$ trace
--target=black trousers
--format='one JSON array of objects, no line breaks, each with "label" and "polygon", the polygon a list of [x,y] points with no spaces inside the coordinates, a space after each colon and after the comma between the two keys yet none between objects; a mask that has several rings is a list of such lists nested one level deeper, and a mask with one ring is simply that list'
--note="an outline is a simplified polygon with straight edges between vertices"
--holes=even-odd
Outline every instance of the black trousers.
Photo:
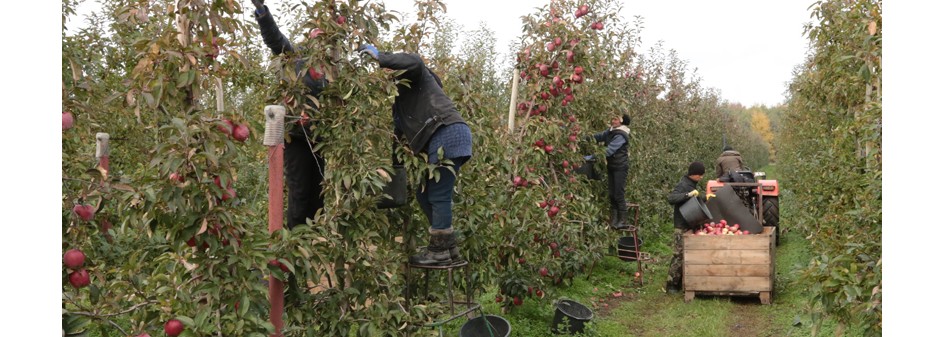
[{"label": "black trousers", "polygon": [[611,209],[618,211],[626,210],[626,200],[625,196],[626,186],[626,182],[628,175],[629,166],[613,166],[607,165],[607,181],[609,198],[611,205]]},{"label": "black trousers", "polygon": [[298,127],[290,132],[290,141],[285,142],[284,159],[284,171],[288,195],[288,210],[286,216],[286,227],[292,230],[297,224],[306,224],[306,218],[313,218],[317,211],[325,205],[321,195],[322,189],[321,185],[324,175],[325,159],[318,153],[313,151],[314,145]]}]

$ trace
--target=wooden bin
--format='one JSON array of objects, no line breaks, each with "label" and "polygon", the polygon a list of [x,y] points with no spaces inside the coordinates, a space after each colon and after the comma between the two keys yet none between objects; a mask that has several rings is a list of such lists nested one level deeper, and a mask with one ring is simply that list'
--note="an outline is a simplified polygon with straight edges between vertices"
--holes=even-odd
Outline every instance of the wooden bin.
[{"label": "wooden bin", "polygon": [[731,296],[758,295],[762,304],[770,304],[774,285],[775,272],[774,268],[775,254],[775,227],[766,226],[761,234],[747,235],[696,235],[690,232],[683,235],[683,288],[685,292],[684,302],[690,302],[697,294]]}]

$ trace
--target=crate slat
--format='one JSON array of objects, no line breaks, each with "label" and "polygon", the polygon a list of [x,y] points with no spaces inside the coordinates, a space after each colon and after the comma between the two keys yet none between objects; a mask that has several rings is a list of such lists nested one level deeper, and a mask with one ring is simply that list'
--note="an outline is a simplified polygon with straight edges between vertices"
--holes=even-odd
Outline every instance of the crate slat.
[{"label": "crate slat", "polygon": [[699,291],[715,291],[738,292],[758,292],[771,290],[771,279],[768,277],[728,276],[716,276],[712,277],[684,277],[684,288],[688,290]]},{"label": "crate slat", "polygon": [[689,277],[702,276],[749,276],[766,277],[770,276],[770,266],[765,264],[749,265],[729,265],[725,264],[715,265],[696,265],[688,264],[684,266],[684,275]]}]

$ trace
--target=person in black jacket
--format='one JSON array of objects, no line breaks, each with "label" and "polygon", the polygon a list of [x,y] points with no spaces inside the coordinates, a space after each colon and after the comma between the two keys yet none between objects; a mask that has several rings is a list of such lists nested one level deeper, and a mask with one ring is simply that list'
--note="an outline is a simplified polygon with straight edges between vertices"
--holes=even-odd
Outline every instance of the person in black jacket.
[{"label": "person in black jacket", "polygon": [[705,172],[705,168],[703,163],[697,161],[690,164],[686,175],[682,177],[675,187],[668,195],[667,200],[674,208],[674,224],[673,247],[674,252],[670,263],[666,285],[666,291],[672,293],[678,292],[682,286],[682,253],[683,249],[682,235],[689,229],[689,225],[680,212],[680,207],[689,199],[695,197],[699,197],[698,183],[702,178]]},{"label": "person in black jacket", "polygon": [[[312,125],[304,119],[297,123],[293,123],[288,130],[289,139],[284,143],[284,172],[288,193],[288,201],[286,219],[286,227],[291,229],[300,224],[306,224],[308,219],[314,218],[318,210],[325,206],[321,193],[325,162],[321,154],[314,150],[316,144],[312,139]],[[255,7],[254,16],[259,26],[264,43],[270,48],[274,55],[279,55],[297,52],[290,41],[282,34],[267,6],[264,5],[264,0],[251,0]],[[294,61],[295,71],[300,77],[308,90],[307,94],[317,98],[327,84],[327,79],[313,77],[314,71],[305,68],[304,60],[297,57]],[[298,303],[302,295],[294,273],[287,277],[286,303]],[[314,109],[316,105],[310,99],[306,98],[308,106]]]},{"label": "person in black jacket", "polygon": [[625,191],[629,165],[628,153],[630,116],[623,114],[622,116],[613,118],[611,122],[612,126],[608,130],[592,135],[597,142],[603,142],[607,144],[605,152],[607,163],[608,190],[611,212],[611,221],[610,226],[615,229],[625,229],[629,227],[627,223],[627,207],[625,199]]},{"label": "person in black jacket", "polygon": [[[288,192],[288,206],[286,224],[287,228],[292,229],[297,225],[307,223],[307,219],[311,219],[324,204],[321,194],[325,162],[321,154],[314,150],[314,141],[311,141],[312,125],[304,120],[299,123],[293,123],[289,130],[289,139],[285,142],[284,155],[284,170]],[[274,55],[279,55],[297,52],[292,44],[281,32],[267,6],[264,5],[264,0],[251,0],[256,9],[254,15],[265,43],[272,51]],[[299,75],[309,91],[307,94],[317,98],[327,84],[326,80],[316,74],[319,78],[311,77],[316,73],[305,68],[304,62],[300,57],[295,60],[295,71]],[[307,98],[308,105],[314,109],[316,105]]]},{"label": "person in black jacket", "polygon": [[[428,155],[428,162],[435,164],[446,158],[449,162],[438,167],[439,179],[427,179],[417,191],[417,200],[430,224],[429,244],[423,252],[410,257],[410,263],[422,265],[446,265],[462,260],[456,242],[456,235],[452,226],[452,201],[454,185],[461,166],[472,157],[472,137],[470,129],[442,88],[442,83],[438,76],[427,67],[420,55],[407,53],[381,53],[373,45],[362,45],[357,51],[376,60],[381,67],[393,70],[405,70],[396,80],[406,80],[410,83],[398,86],[398,93],[392,108],[395,135],[407,144],[414,153],[424,153]],[[438,152],[442,150],[442,159]]]}]

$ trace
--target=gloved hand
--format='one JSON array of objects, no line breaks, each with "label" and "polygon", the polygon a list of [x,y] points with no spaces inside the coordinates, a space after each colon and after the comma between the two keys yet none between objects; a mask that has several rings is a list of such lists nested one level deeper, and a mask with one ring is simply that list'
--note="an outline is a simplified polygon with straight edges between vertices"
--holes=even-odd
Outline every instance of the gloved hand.
[{"label": "gloved hand", "polygon": [[357,50],[359,53],[368,55],[369,56],[376,60],[378,59],[378,55],[379,53],[377,48],[372,45],[368,44],[362,44]]},{"label": "gloved hand", "polygon": [[710,200],[712,198],[716,197],[716,195],[712,193],[707,193],[706,196],[706,201]]},{"label": "gloved hand", "polygon": [[686,195],[689,197],[696,197],[700,194],[699,193],[696,189],[693,190]]},{"label": "gloved hand", "polygon": [[254,5],[256,9],[255,13],[257,14],[255,15],[263,15],[266,11],[264,3],[265,0],[251,0],[252,4]]}]

